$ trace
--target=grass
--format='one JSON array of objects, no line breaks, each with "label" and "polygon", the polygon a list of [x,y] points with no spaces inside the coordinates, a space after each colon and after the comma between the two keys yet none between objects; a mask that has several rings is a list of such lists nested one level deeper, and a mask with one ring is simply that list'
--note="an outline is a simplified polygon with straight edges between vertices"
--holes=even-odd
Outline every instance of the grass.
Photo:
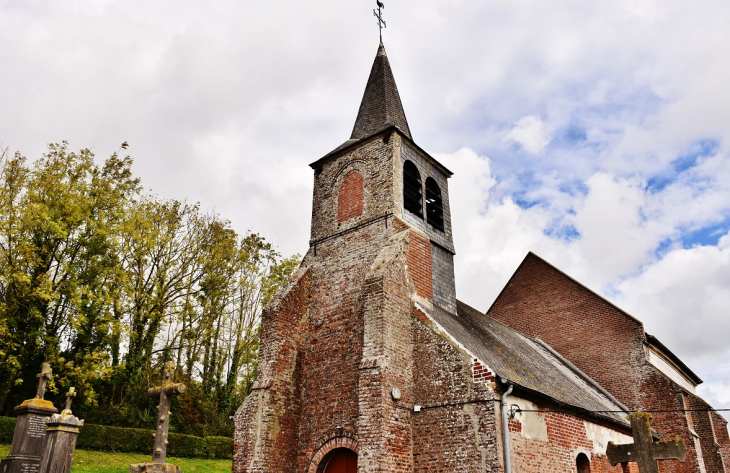
[{"label": "grass", "polygon": [[[151,456],[133,453],[112,453],[77,449],[75,453],[71,473],[128,473],[130,464],[147,462],[151,461]],[[168,457],[166,462],[178,465],[184,473],[230,473],[232,469],[232,460],[178,458]],[[9,450],[10,445],[0,445],[0,458],[5,457]]]}]

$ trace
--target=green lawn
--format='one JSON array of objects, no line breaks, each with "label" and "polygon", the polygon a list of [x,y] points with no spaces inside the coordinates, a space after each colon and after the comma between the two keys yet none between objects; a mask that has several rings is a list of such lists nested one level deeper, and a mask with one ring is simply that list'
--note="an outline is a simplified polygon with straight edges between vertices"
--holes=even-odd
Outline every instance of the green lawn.
[{"label": "green lawn", "polygon": [[[75,450],[72,473],[129,473],[129,464],[147,462],[152,459],[149,455],[130,453],[114,453],[85,450]],[[208,459],[193,459],[168,457],[166,462],[176,464],[186,473],[192,472],[201,473],[230,473],[232,468],[232,460]],[[0,458],[5,457],[9,450],[10,445],[0,445]]]}]

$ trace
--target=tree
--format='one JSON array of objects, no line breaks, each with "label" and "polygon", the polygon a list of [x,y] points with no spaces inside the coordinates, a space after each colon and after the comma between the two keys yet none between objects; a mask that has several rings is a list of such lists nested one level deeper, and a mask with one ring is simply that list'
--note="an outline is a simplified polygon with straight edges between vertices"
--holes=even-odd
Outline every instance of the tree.
[{"label": "tree", "polygon": [[132,159],[115,153],[98,165],[89,149],[71,152],[65,142],[50,145],[43,157],[29,164],[18,152],[11,157],[6,150],[0,156],[0,407],[6,412],[33,393],[36,372],[43,361],[51,362],[57,387],[75,385],[82,401],[74,409],[92,422],[141,427],[154,423],[154,406],[145,393],[164,362],[174,361],[192,391],[201,395],[181,398],[188,413],[173,426],[191,434],[230,433],[231,427],[227,417],[248,392],[256,374],[260,313],[299,263],[299,255],[283,259],[272,244],[254,232],[240,237],[220,215],[201,212],[200,205],[143,194],[140,184],[131,171]]}]

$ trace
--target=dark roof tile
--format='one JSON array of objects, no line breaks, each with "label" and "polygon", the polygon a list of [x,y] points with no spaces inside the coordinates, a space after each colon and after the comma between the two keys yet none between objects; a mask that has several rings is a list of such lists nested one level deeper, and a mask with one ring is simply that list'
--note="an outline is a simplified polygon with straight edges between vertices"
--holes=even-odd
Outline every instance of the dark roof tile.
[{"label": "dark roof tile", "polygon": [[412,138],[394,78],[384,47],[381,42],[378,50],[366,87],[351,137],[357,140],[367,137],[390,125],[398,127],[408,138]]},{"label": "dark roof tile", "polygon": [[600,418],[625,427],[629,425],[624,413],[602,412],[595,411],[625,411],[626,407],[620,404],[613,398],[606,395],[597,384],[586,375],[560,357],[556,355],[542,342],[529,339],[503,324],[457,300],[457,314],[452,314],[436,306],[428,313],[451,336],[493,370],[496,375],[525,390],[538,393],[562,404],[575,407],[578,411],[589,412],[591,416]]}]

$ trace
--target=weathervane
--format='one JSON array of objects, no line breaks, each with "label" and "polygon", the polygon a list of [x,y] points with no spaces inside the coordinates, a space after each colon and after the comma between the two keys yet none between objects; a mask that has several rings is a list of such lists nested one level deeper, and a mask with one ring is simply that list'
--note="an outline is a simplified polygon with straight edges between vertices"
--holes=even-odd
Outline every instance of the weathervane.
[{"label": "weathervane", "polygon": [[384,8],[384,4],[379,0],[376,0],[376,2],[378,7],[376,11],[374,8],[373,13],[374,15],[377,19],[380,32],[380,41],[382,44],[382,29],[386,27],[386,22],[383,20],[382,15],[381,9]]}]

